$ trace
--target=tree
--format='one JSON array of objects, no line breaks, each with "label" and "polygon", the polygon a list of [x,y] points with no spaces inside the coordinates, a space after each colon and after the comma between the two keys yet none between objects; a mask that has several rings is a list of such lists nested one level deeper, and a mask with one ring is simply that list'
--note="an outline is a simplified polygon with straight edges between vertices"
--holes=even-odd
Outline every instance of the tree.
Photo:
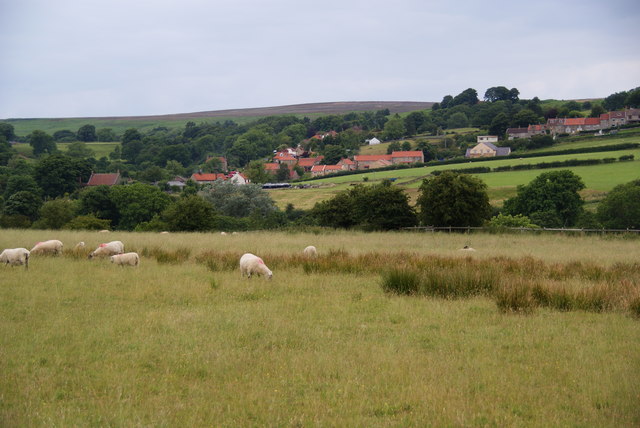
[{"label": "tree", "polygon": [[87,182],[91,174],[91,166],[85,159],[77,159],[61,154],[57,154],[48,156],[39,161],[35,168],[34,177],[40,188],[43,189],[44,196],[53,198],[62,196],[66,193],[71,193],[80,188],[81,184]]},{"label": "tree", "polygon": [[11,195],[12,195],[20,191],[28,191],[35,194],[39,196],[42,194],[42,189],[38,185],[33,177],[29,175],[17,174],[19,175],[11,175],[7,180],[5,190],[3,196],[6,201]]},{"label": "tree", "polygon": [[523,109],[514,115],[512,122],[512,126],[517,127],[526,127],[531,124],[538,124],[540,121],[540,117],[536,113],[531,110],[527,109]]},{"label": "tree", "polygon": [[586,187],[581,178],[569,170],[562,170],[542,173],[528,184],[518,186],[516,196],[505,201],[504,206],[504,213],[514,215],[521,214],[530,218],[534,224],[544,227],[570,227],[574,225],[583,209],[583,201],[578,192]]},{"label": "tree", "polygon": [[24,216],[28,218],[32,221],[36,220],[38,216],[38,212],[42,203],[41,198],[35,193],[27,191],[19,191],[10,196],[5,202],[3,211],[5,215],[12,216]]},{"label": "tree", "polygon": [[458,112],[451,115],[447,122],[447,128],[451,129],[462,128],[466,128],[469,124],[469,120],[466,114],[462,112]]},{"label": "tree", "polygon": [[14,127],[12,124],[5,122],[0,122],[0,136],[4,136],[5,137],[7,141],[12,141],[15,137],[15,132]]},{"label": "tree", "polygon": [[77,141],[77,135],[75,132],[68,130],[64,129],[66,130],[59,130],[53,133],[53,139],[57,142],[70,142]]},{"label": "tree", "polygon": [[500,112],[492,120],[489,128],[489,132],[491,135],[502,136],[506,133],[506,131],[509,126],[509,120],[508,116],[504,113]]},{"label": "tree", "polygon": [[87,124],[80,127],[77,132],[77,140],[84,142],[89,142],[96,141],[96,130],[94,125]]},{"label": "tree", "polygon": [[61,229],[63,226],[74,218],[76,204],[75,202],[65,198],[59,198],[45,202],[40,208],[39,213],[39,219],[34,224],[34,228],[49,229]]},{"label": "tree", "polygon": [[336,145],[327,145],[322,152],[324,156],[322,163],[324,164],[331,165],[335,164],[343,158],[347,156],[347,154],[344,148],[340,146]]},{"label": "tree", "polygon": [[115,141],[117,140],[117,136],[114,131],[110,128],[101,128],[96,130],[96,137],[97,141],[104,142],[110,142]]},{"label": "tree", "polygon": [[247,168],[245,169],[245,173],[251,182],[255,184],[261,184],[266,183],[272,180],[272,174],[267,173],[262,162],[256,160],[250,162]]},{"label": "tree", "polygon": [[417,222],[415,212],[408,202],[408,197],[401,188],[392,186],[390,181],[384,181],[379,184],[371,186],[358,185],[348,190],[339,193],[331,199],[317,203],[312,210],[312,216],[316,218],[320,225],[337,228],[347,228],[358,226],[366,230],[388,230],[414,226]]},{"label": "tree", "polygon": [[90,149],[84,142],[80,141],[75,141],[77,142],[70,143],[67,148],[67,155],[76,158],[86,158],[93,157],[95,154],[94,150]]},{"label": "tree", "polygon": [[181,199],[169,206],[162,212],[161,217],[171,231],[204,231],[211,230],[214,225],[215,212],[212,205],[199,196],[193,195]]},{"label": "tree", "polygon": [[606,111],[602,105],[598,104],[596,104],[592,106],[591,111],[589,115],[589,117],[600,117],[601,114],[606,113]]},{"label": "tree", "polygon": [[622,229],[631,228],[636,229],[640,228],[640,180],[635,180],[628,183],[622,184],[615,187],[608,193],[598,206],[597,211],[597,215],[598,219],[605,228]]},{"label": "tree", "polygon": [[449,106],[450,107],[457,105],[466,104],[470,105],[470,106],[478,104],[479,100],[478,99],[478,95],[476,90],[472,88],[468,88],[459,94],[455,97],[453,99]]},{"label": "tree", "polygon": [[387,121],[384,126],[384,140],[390,140],[399,139],[405,135],[405,127],[403,119],[396,115]]},{"label": "tree", "polygon": [[610,95],[605,98],[603,102],[603,107],[608,111],[612,111],[619,110],[625,107],[626,97],[627,99],[628,94],[624,91],[618,92]]},{"label": "tree", "polygon": [[217,181],[204,188],[199,194],[208,202],[211,203],[215,210],[221,214],[226,216],[239,217],[247,217],[253,213],[265,217],[270,213],[277,210],[276,205],[269,195],[261,186],[254,184],[236,185],[227,181]]},{"label": "tree", "polygon": [[40,130],[34,130],[27,138],[30,144],[33,148],[33,153],[35,156],[39,156],[45,153],[51,154],[55,152],[57,148],[52,136]]},{"label": "tree", "polygon": [[280,163],[275,177],[277,182],[285,182],[289,180],[291,174],[291,170],[290,170],[288,165],[284,163]]},{"label": "tree", "polygon": [[100,219],[107,220],[113,224],[117,224],[119,220],[119,214],[116,206],[114,202],[111,198],[111,193],[112,187],[103,185],[99,186],[88,187],[82,190],[78,196],[78,213],[84,215],[92,215]]},{"label": "tree", "polygon": [[161,213],[171,202],[171,197],[157,187],[140,183],[133,183],[135,184],[124,186],[114,186],[111,191],[111,198],[120,216],[119,222],[117,226],[119,229],[132,230],[140,223],[150,221],[157,214]]},{"label": "tree", "polygon": [[640,87],[638,87],[633,90],[629,91],[625,101],[626,106],[630,107],[631,108],[636,108],[640,107]]},{"label": "tree", "polygon": [[481,226],[491,215],[491,208],[488,197],[486,184],[481,180],[470,175],[448,171],[441,174],[431,179],[425,179],[421,185],[417,205],[420,209],[419,218],[424,225],[438,226],[471,227]]}]

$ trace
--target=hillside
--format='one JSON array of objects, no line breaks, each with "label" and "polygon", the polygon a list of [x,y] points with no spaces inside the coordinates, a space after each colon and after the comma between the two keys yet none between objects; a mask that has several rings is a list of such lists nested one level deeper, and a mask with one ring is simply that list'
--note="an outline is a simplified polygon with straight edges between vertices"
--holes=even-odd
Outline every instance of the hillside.
[{"label": "hillside", "polygon": [[91,117],[59,118],[13,118],[4,120],[14,126],[17,135],[26,135],[37,129],[50,133],[64,129],[76,130],[81,126],[88,123],[92,124],[98,128],[110,128],[119,133],[131,127],[144,131],[163,126],[171,128],[184,126],[188,121],[201,122],[208,119],[233,120],[240,123],[249,121],[259,117],[285,115],[312,116],[319,115],[342,114],[357,111],[374,111],[388,109],[390,113],[403,113],[412,111],[430,109],[434,102],[394,101],[368,101],[363,102],[337,102],[313,103],[279,106],[220,110],[161,115],[139,116]]}]

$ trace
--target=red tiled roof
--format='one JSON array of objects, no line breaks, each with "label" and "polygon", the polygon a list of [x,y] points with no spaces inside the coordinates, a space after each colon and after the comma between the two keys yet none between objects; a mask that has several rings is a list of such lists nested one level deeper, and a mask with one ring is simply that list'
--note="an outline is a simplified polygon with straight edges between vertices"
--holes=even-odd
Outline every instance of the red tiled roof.
[{"label": "red tiled roof", "polygon": [[584,125],[585,123],[585,118],[566,118],[564,124],[564,125],[571,126],[575,126]]},{"label": "red tiled roof", "polygon": [[92,173],[92,174],[87,183],[87,186],[110,185],[109,186],[117,184],[120,178],[120,174],[118,173],[109,174],[99,173]]},{"label": "red tiled roof", "polygon": [[278,155],[277,157],[279,161],[292,161],[296,160],[296,158],[292,156],[288,155],[284,155],[282,156]]},{"label": "red tiled roof", "polygon": [[600,114],[600,119],[603,120],[609,120],[609,116],[610,117],[608,113],[602,113],[604,114]]},{"label": "red tiled roof", "polygon": [[322,158],[302,158],[298,159],[298,164],[301,166],[310,166],[314,165],[322,160]]},{"label": "red tiled roof", "polygon": [[339,163],[341,163],[345,165],[352,165],[356,164],[350,159],[348,158],[344,158],[340,160]]},{"label": "red tiled roof", "polygon": [[399,157],[422,157],[424,152],[420,151],[395,151],[391,154],[392,158]]},{"label": "red tiled roof", "polygon": [[264,166],[265,171],[278,170],[279,168],[279,164],[277,163],[265,163]]},{"label": "red tiled roof", "polygon": [[359,162],[366,161],[372,161],[387,160],[391,160],[392,156],[393,155],[357,155],[353,157],[356,162],[361,161]]},{"label": "red tiled roof", "polygon": [[225,174],[219,173],[218,174],[214,173],[195,173],[190,177],[195,181],[214,181],[218,179],[225,180],[226,178]]},{"label": "red tiled roof", "polygon": [[600,123],[600,118],[585,118],[585,125],[599,125]]}]

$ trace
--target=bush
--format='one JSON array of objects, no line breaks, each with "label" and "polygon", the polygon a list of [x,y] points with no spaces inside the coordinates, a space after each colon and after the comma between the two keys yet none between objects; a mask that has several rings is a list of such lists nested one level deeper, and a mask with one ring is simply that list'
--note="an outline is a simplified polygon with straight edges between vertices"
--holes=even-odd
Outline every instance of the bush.
[{"label": "bush", "polygon": [[106,230],[110,229],[111,221],[97,218],[92,214],[89,215],[79,216],[66,223],[64,227],[65,229],[78,230]]},{"label": "bush", "polygon": [[503,312],[530,313],[534,311],[537,305],[532,293],[532,287],[525,279],[508,285],[504,284],[497,289],[495,293],[494,298],[498,308]]}]

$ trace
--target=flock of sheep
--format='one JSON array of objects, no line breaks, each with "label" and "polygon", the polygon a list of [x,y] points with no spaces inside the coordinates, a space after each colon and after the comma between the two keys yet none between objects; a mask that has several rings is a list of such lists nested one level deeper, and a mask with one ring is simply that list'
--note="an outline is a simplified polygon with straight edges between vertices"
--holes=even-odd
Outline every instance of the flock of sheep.
[{"label": "flock of sheep", "polygon": [[[23,248],[4,249],[0,255],[0,263],[13,266],[24,265],[28,270],[29,257],[33,254],[45,254],[58,255],[62,253],[63,243],[58,240],[47,240],[49,241],[39,242],[30,250]],[[123,266],[127,265],[132,266],[138,266],[140,262],[140,256],[135,252],[124,253],[124,244],[120,241],[111,241],[111,242],[99,244],[97,248],[89,254],[88,258],[92,259],[96,257],[109,257],[112,263]],[[241,277],[247,276],[248,279],[253,275],[260,275],[271,280],[273,274],[260,257],[250,253],[245,253],[240,259],[240,267]],[[313,246],[308,246],[303,251],[305,257],[312,258],[317,257],[317,249]],[[84,242],[80,242],[76,246],[76,250],[85,246]]]}]

